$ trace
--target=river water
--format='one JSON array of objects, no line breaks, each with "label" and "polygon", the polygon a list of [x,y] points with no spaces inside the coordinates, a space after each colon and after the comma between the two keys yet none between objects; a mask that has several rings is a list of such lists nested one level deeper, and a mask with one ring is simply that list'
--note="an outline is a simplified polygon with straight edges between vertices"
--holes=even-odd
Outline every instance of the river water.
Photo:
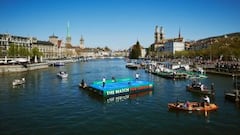
[{"label": "river water", "polygon": [[[208,75],[207,79],[201,80],[210,87],[211,82],[215,84],[216,96],[210,100],[219,106],[218,111],[210,112],[206,117],[204,113],[194,112],[173,112],[168,110],[167,105],[168,102],[174,102],[178,99],[181,100],[200,101],[201,96],[187,92],[185,86],[190,82],[189,80],[175,81],[166,79],[147,73],[143,70],[132,70],[125,68],[125,61],[122,59],[104,59],[102,60],[93,60],[86,62],[80,62],[68,64],[62,67],[51,67],[44,69],[34,71],[4,75],[0,75],[0,134],[6,135],[11,134],[23,135],[30,134],[36,135],[39,134],[57,134],[61,135],[78,134],[90,135],[103,134],[125,135],[156,134],[166,134],[173,135],[177,134],[194,135],[210,134],[214,135],[225,134],[239,134],[240,130],[240,109],[235,103],[229,102],[224,99],[224,91],[232,88],[232,78],[223,76],[213,75]],[[130,95],[104,100],[89,92],[78,88],[78,84],[83,78],[88,83],[99,80],[104,76],[109,79],[113,76],[116,78],[134,77],[136,72],[140,73],[140,79],[154,82],[154,88],[152,92],[147,92],[134,95]],[[12,87],[11,83],[15,78],[26,77],[26,84],[15,88]],[[70,74],[67,80],[60,79],[55,75],[60,71],[65,71]]]}]

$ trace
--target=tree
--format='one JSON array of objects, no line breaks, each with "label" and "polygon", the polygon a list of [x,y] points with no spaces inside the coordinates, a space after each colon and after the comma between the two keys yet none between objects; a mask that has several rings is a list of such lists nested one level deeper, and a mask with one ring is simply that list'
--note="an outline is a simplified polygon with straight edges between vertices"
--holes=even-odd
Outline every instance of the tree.
[{"label": "tree", "polygon": [[17,46],[13,43],[10,43],[10,46],[8,50],[8,56],[13,56],[14,57],[18,55],[18,50]]},{"label": "tree", "polygon": [[129,58],[132,59],[138,59],[141,55],[141,47],[139,41],[136,41],[138,42],[134,45],[133,46],[129,55]]},{"label": "tree", "polygon": [[30,53],[27,48],[25,48],[21,46],[20,48],[19,46],[18,52],[20,56],[29,56]]},{"label": "tree", "polygon": [[43,55],[42,52],[41,53],[37,47],[34,47],[31,51],[31,55],[32,57],[37,56],[38,57]]},{"label": "tree", "polygon": [[104,48],[105,51],[111,51],[111,49],[106,46]]}]

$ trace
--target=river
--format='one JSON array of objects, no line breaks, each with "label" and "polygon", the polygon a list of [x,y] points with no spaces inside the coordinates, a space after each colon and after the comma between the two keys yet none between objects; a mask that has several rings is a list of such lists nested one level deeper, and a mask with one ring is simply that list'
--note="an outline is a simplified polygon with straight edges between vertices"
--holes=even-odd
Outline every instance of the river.
[{"label": "river", "polygon": [[[185,86],[191,81],[187,80],[175,81],[166,79],[147,73],[143,70],[132,70],[125,68],[125,61],[122,59],[102,59],[100,60],[91,60],[87,62],[81,62],[71,63],[61,67],[51,67],[44,69],[33,71],[0,75],[0,134],[6,135],[13,134],[22,135],[31,134],[35,135],[50,134],[68,135],[73,134],[82,134],[86,135],[107,134],[121,135],[162,134],[174,135],[179,134],[192,135],[213,134],[211,135],[228,134],[238,134],[240,131],[240,110],[237,104],[224,100],[224,91],[232,88],[233,79],[230,77],[215,75],[208,75],[207,79],[201,80],[210,87],[211,82],[215,84],[216,96],[210,100],[219,106],[218,110],[207,114],[196,112],[173,112],[168,110],[167,105],[168,102],[174,102],[178,99],[181,100],[200,101],[200,96],[186,91]],[[147,92],[134,95],[128,95],[112,99],[104,100],[89,92],[78,88],[78,84],[83,78],[88,84],[94,81],[100,80],[105,76],[108,80],[112,77],[119,78],[133,77],[137,71],[140,75],[140,79],[154,82],[154,88],[152,92]],[[13,88],[11,83],[14,79],[26,77],[26,84]],[[60,71],[66,71],[70,76],[65,80],[59,79],[56,74]]]}]

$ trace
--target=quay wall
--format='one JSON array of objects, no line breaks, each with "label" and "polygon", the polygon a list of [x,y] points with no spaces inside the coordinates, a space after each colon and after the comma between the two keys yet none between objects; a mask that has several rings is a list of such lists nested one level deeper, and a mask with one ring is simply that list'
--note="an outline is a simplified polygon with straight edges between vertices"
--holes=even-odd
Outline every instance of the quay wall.
[{"label": "quay wall", "polygon": [[49,68],[48,63],[34,63],[34,64],[18,65],[0,65],[0,74],[10,73],[19,72],[23,72],[27,71],[40,69],[44,68],[48,68],[48,66]]}]

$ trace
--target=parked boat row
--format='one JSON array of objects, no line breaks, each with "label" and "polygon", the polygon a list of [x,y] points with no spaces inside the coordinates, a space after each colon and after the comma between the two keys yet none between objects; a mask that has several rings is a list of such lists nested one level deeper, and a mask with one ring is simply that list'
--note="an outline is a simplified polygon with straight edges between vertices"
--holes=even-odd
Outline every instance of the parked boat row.
[{"label": "parked boat row", "polygon": [[200,79],[207,78],[207,76],[202,68],[198,67],[199,68],[189,68],[191,67],[187,64],[183,64],[177,63],[179,64],[175,64],[168,62],[150,62],[145,65],[145,70],[146,72],[154,74],[164,78],[176,80],[183,79]]}]

